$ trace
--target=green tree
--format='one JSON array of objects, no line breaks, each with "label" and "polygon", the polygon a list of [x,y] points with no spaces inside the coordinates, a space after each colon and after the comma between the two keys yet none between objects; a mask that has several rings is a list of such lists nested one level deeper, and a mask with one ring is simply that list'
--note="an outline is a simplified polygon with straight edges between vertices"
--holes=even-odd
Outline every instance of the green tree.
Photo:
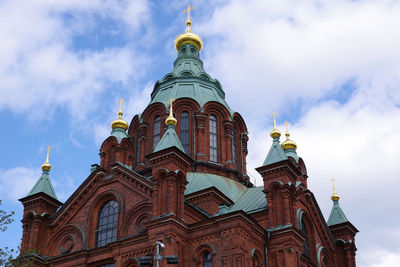
[{"label": "green tree", "polygon": [[[10,249],[7,247],[3,248],[0,248],[0,266],[4,266],[8,267],[9,266],[13,266],[12,259],[13,259],[13,255],[16,253],[16,249]],[[2,202],[2,200],[0,200],[0,232],[3,232],[7,230],[7,226],[13,222],[14,220],[13,215],[14,217],[14,212],[9,213],[5,211],[1,208]]]}]

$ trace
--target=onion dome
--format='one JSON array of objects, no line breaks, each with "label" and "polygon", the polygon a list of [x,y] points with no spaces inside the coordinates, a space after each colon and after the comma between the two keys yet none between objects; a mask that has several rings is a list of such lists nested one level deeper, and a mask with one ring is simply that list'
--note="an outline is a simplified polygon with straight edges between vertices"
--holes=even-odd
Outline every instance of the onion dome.
[{"label": "onion dome", "polygon": [[50,146],[48,146],[47,151],[47,155],[45,163],[42,164],[41,167],[43,171],[47,171],[47,172],[51,170],[51,166],[49,162],[49,156]]},{"label": "onion dome", "polygon": [[123,113],[122,110],[122,104],[124,100],[122,98],[120,101],[120,106],[118,119],[114,120],[111,124],[111,128],[113,129],[118,128],[124,128],[122,129],[127,130],[128,128],[128,122],[127,122],[123,119],[122,118]]},{"label": "onion dome", "polygon": [[177,122],[178,121],[174,118],[173,111],[173,107],[172,105],[174,100],[171,97],[169,103],[169,115],[165,121],[165,124],[168,125],[173,125],[175,126]]},{"label": "onion dome", "polygon": [[191,32],[191,22],[190,11],[195,8],[188,5],[188,8],[184,11],[188,13],[188,15],[186,21],[187,29],[186,27],[186,32],[183,33],[176,37],[175,42],[174,42],[176,50],[178,51],[181,46],[186,44],[190,44],[195,46],[200,52],[203,46],[203,42],[201,38],[196,34]]},{"label": "onion dome", "polygon": [[336,178],[332,178],[331,180],[333,185],[333,193],[331,197],[332,201],[334,201],[334,202],[339,200],[340,198],[340,197],[336,192],[334,183],[335,179]]},{"label": "onion dome", "polygon": [[288,128],[289,123],[286,120],[285,124],[286,128],[286,134],[285,132],[286,139],[281,145],[284,150],[292,149],[295,150],[297,149],[297,145],[294,141],[290,139],[290,134]]},{"label": "onion dome", "polygon": [[281,132],[277,129],[276,124],[276,114],[274,111],[272,115],[273,117],[273,121],[274,127],[270,134],[270,135],[273,139],[277,138],[279,139],[281,135]]}]

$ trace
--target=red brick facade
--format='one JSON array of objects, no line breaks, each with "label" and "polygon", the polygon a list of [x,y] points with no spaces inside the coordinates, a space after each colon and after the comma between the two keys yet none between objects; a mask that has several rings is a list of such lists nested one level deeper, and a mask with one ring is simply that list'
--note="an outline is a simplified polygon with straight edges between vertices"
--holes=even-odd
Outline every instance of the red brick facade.
[{"label": "red brick facade", "polygon": [[[22,252],[33,249],[36,255],[31,257],[35,266],[101,266],[112,262],[116,266],[139,266],[139,259],[144,256],[155,256],[155,241],[162,241],[165,245],[162,255],[178,255],[178,266],[209,266],[203,261],[210,255],[211,266],[253,267],[298,266],[355,267],[355,248],[354,237],[357,230],[349,223],[328,227],[312,193],[307,187],[307,171],[302,158],[297,162],[291,158],[256,169],[263,177],[262,199],[257,201],[268,203],[266,207],[258,210],[232,209],[239,200],[225,194],[221,188],[229,188],[235,186],[239,188],[254,188],[246,174],[247,136],[246,125],[240,114],[231,112],[218,102],[208,102],[202,108],[193,98],[179,98],[174,103],[174,112],[177,119],[176,132],[180,137],[180,114],[184,111],[189,113],[189,154],[184,153],[175,146],[153,153],[154,121],[157,116],[161,117],[161,138],[166,130],[164,122],[169,112],[163,103],[154,103],[148,106],[141,115],[133,117],[125,139],[119,140],[113,135],[105,140],[100,149],[100,165],[94,166],[92,173],[64,204],[42,193],[20,199],[24,206]],[[115,240],[103,246],[97,246],[99,217],[102,207],[111,199],[118,204]],[[188,173],[210,174],[220,178],[224,187],[213,186],[202,188],[194,192],[184,193],[188,186]],[[215,116],[217,121],[217,161],[210,162],[210,115]],[[160,266],[168,266],[165,259],[159,262]],[[254,199],[248,203],[253,205]]]}]

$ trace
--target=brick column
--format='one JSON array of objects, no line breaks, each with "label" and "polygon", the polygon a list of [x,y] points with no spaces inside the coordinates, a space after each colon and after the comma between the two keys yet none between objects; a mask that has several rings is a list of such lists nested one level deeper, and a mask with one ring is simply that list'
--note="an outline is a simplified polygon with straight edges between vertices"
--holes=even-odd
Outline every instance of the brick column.
[{"label": "brick column", "polygon": [[207,138],[205,129],[206,127],[206,120],[207,116],[205,113],[201,112],[197,112],[196,114],[195,112],[195,119],[196,143],[194,147],[196,152],[195,159],[198,161],[207,161],[209,152],[207,149],[210,146],[207,143],[208,138]]}]

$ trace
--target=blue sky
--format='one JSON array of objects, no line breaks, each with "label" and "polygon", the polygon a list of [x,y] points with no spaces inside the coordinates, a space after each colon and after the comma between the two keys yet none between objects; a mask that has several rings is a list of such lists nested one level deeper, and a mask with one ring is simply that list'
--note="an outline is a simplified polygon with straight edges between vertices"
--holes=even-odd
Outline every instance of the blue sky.
[{"label": "blue sky", "polygon": [[[335,176],[343,210],[360,232],[357,236],[358,266],[400,266],[400,227],[400,210],[397,204],[397,180],[399,168],[397,150],[400,146],[400,36],[400,1],[349,0],[325,1],[287,0],[215,1],[211,4],[200,0],[190,2],[194,5],[192,30],[203,38],[204,48],[201,54],[207,72],[222,83],[230,107],[241,113],[247,123],[249,134],[248,170],[253,180],[260,186],[262,181],[254,169],[262,164],[270,145],[271,113],[276,110],[281,131],[284,120],[291,122],[291,138],[297,142],[299,155],[303,157],[309,171],[309,186],[316,196],[324,215],[328,216],[332,204],[330,178]],[[16,211],[16,221],[6,233],[0,233],[1,246],[16,246],[20,243],[22,205],[16,200],[26,195],[39,177],[48,145],[52,146],[50,157],[52,181],[59,199],[64,202],[88,175],[91,164],[99,162],[98,152],[102,142],[110,133],[110,122],[117,117],[119,98],[125,98],[124,117],[128,122],[148,104],[154,83],[171,70],[176,54],[172,42],[185,28],[183,11],[188,3],[180,1],[87,1],[69,0],[7,1],[0,1],[0,119],[3,129],[0,134],[3,151],[0,160],[0,196],[4,203],[3,208]]]}]

